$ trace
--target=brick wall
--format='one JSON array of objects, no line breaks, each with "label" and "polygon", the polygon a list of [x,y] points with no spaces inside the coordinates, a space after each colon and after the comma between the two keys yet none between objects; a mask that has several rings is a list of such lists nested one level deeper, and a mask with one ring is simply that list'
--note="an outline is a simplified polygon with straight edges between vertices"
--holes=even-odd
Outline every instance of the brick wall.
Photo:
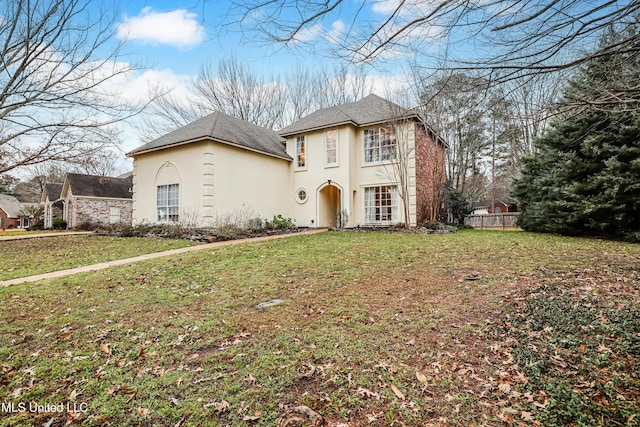
[{"label": "brick wall", "polygon": [[73,198],[67,220],[69,228],[76,228],[85,222],[95,223],[108,225],[110,222],[110,208],[120,208],[120,223],[130,225],[132,220],[132,200],[110,199],[84,198]]},{"label": "brick wall", "polygon": [[415,132],[416,178],[416,216],[418,225],[422,223],[425,219],[429,219],[436,215],[440,207],[441,202],[442,188],[446,178],[444,162],[445,148],[440,144],[436,143],[423,126],[419,123],[415,123]]}]

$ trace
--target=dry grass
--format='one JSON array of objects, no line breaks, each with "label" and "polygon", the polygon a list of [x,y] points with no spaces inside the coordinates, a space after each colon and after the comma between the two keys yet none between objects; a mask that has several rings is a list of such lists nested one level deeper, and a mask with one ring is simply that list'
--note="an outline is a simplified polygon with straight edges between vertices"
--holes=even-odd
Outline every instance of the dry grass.
[{"label": "dry grass", "polygon": [[[1,414],[0,426],[49,424],[123,425],[274,425],[286,408],[303,404],[319,412],[332,426],[497,425],[583,425],[568,416],[556,417],[555,395],[540,386],[546,378],[559,377],[551,370],[534,375],[520,362],[525,348],[540,336],[513,338],[528,326],[509,322],[528,309],[537,310],[533,292],[552,278],[565,278],[554,288],[582,289],[566,278],[593,279],[589,296],[597,300],[599,288],[615,282],[632,300],[611,310],[638,310],[640,246],[615,242],[536,235],[527,233],[467,231],[451,235],[337,232],[228,247],[0,290],[0,330],[5,338],[0,345],[0,395],[9,396],[4,402],[79,403],[87,412]],[[631,338],[627,351],[608,346],[617,359],[616,370],[636,392],[624,394],[631,405],[581,407],[606,421],[614,417],[597,410],[603,407],[636,426],[638,378],[630,366],[638,366],[638,349]],[[567,363],[559,335],[552,335],[561,363]],[[278,298],[285,302],[260,311],[256,304]],[[637,327],[631,321],[615,334]],[[543,329],[563,319],[549,318]],[[556,363],[553,354],[537,354]],[[572,388],[570,377],[562,380]]]}]

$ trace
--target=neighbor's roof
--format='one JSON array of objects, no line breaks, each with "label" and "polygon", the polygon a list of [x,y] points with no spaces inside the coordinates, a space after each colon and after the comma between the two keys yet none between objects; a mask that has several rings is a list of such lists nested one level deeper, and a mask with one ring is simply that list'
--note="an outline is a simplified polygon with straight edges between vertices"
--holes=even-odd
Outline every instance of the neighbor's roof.
[{"label": "neighbor's roof", "polygon": [[215,112],[137,148],[126,155],[133,156],[148,152],[206,139],[214,140],[226,144],[277,157],[291,160],[285,149],[284,141],[276,132],[228,115],[221,112]]},{"label": "neighbor's roof", "polygon": [[63,186],[63,183],[47,183],[46,182],[45,187],[43,194],[42,202],[44,202],[45,193],[46,195],[50,201],[54,201],[59,199],[60,197]]},{"label": "neighbor's roof", "polygon": [[6,213],[9,218],[17,218],[20,210],[26,204],[21,202],[15,197],[10,195],[4,194],[0,194],[0,208]]},{"label": "neighbor's roof", "polygon": [[133,180],[132,176],[125,178],[110,177],[69,173],[67,173],[63,193],[69,188],[74,196],[94,197],[105,198],[131,199],[132,195],[131,191]]},{"label": "neighbor's roof", "polygon": [[282,129],[279,133],[284,137],[299,133],[341,125],[350,124],[358,127],[363,126],[386,122],[393,120],[418,117],[414,112],[373,94],[372,94],[359,101],[318,110]]}]

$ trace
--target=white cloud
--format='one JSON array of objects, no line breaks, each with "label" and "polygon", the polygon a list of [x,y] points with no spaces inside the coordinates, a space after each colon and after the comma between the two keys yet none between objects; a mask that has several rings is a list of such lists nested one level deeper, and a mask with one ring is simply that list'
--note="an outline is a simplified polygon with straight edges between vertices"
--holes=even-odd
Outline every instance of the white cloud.
[{"label": "white cloud", "polygon": [[124,16],[123,21],[117,25],[117,34],[119,39],[124,40],[137,40],[142,42],[163,44],[186,48],[200,44],[204,40],[205,34],[204,27],[197,22],[197,14],[189,12],[183,8],[168,12],[156,12],[150,7],[145,7],[138,16],[132,17]]},{"label": "white cloud", "polygon": [[329,43],[335,44],[339,42],[344,32],[345,26],[344,22],[340,20],[337,20],[333,22],[331,31],[327,32],[326,38]]},{"label": "white cloud", "polygon": [[322,34],[323,28],[321,23],[317,23],[310,27],[302,30],[297,33],[294,38],[295,42],[302,43],[308,42],[316,38]]},{"label": "white cloud", "polygon": [[188,91],[189,83],[193,80],[193,76],[189,75],[180,75],[176,74],[170,69],[162,70],[148,70],[141,73],[131,74],[119,84],[119,88],[122,95],[123,100],[134,103],[147,101],[150,93],[156,88],[162,91],[170,91],[173,96],[181,100],[185,100],[188,96]]}]

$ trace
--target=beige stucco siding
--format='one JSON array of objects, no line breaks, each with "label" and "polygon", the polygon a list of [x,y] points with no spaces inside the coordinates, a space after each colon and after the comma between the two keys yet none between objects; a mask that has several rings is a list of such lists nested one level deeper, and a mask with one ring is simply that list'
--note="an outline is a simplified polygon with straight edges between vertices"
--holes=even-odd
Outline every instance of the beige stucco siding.
[{"label": "beige stucco siding", "polygon": [[202,188],[203,160],[210,149],[207,143],[195,143],[138,155],[134,159],[134,172],[133,183],[134,187],[133,204],[133,224],[157,222],[156,195],[156,186],[160,185],[179,184],[180,216],[182,220],[186,216],[202,220]]},{"label": "beige stucco siding", "polygon": [[222,216],[231,215],[241,211],[266,219],[272,219],[274,215],[280,214],[286,217],[291,217],[291,205],[296,202],[290,197],[289,161],[221,144],[215,144],[213,158],[213,171],[214,215],[217,219]]},{"label": "beige stucco siding", "polygon": [[[294,202],[293,211],[298,225],[314,227],[332,225],[335,220],[332,208],[330,213],[328,208],[321,203],[322,199],[321,193],[328,185],[340,189],[340,200],[338,206],[333,206],[336,211],[340,208],[350,213],[353,209],[349,195],[351,191],[350,163],[352,158],[351,148],[355,128],[344,126],[340,128],[331,128],[327,130],[337,130],[337,163],[328,165],[326,161],[326,130],[317,131],[304,134],[306,147],[306,164],[304,168],[298,168],[295,161],[291,163],[292,190],[289,197]],[[287,152],[294,160],[296,156],[296,137],[287,138]],[[304,189],[308,196],[307,200],[303,203],[296,201],[296,194],[300,189]],[[326,189],[323,196],[331,199],[335,196]]]},{"label": "beige stucco siding", "polygon": [[288,169],[289,161],[212,141],[202,141],[137,155],[134,159],[134,208],[133,217],[134,223],[149,222],[157,222],[156,189],[158,185],[179,184],[179,222],[188,225],[213,226],[219,218],[233,214],[243,210],[256,216],[270,219],[273,215],[290,213],[287,195],[289,187]]},{"label": "beige stucco siding", "polygon": [[[398,178],[393,165],[388,162],[373,163],[369,164],[364,162],[364,129],[348,125],[338,128],[338,163],[334,165],[326,165],[326,147],[325,143],[327,129],[305,133],[306,164],[304,168],[298,168],[294,161],[291,165],[292,185],[292,198],[294,202],[294,213],[299,225],[310,226],[321,226],[334,225],[330,219],[333,207],[327,211],[327,205],[333,197],[326,188],[331,180],[330,185],[340,190],[340,208],[348,214],[349,219],[345,226],[352,227],[365,224],[364,203],[364,188],[383,185],[398,185]],[[415,226],[416,220],[415,163],[413,123],[399,124],[398,139],[403,138],[407,142],[400,148],[408,152],[409,201],[410,207],[410,224]],[[287,139],[287,152],[292,158],[296,159],[296,135]],[[308,200],[303,203],[295,202],[295,194],[301,189],[307,190]],[[403,203],[399,200],[399,216],[398,221],[402,221]]]}]

